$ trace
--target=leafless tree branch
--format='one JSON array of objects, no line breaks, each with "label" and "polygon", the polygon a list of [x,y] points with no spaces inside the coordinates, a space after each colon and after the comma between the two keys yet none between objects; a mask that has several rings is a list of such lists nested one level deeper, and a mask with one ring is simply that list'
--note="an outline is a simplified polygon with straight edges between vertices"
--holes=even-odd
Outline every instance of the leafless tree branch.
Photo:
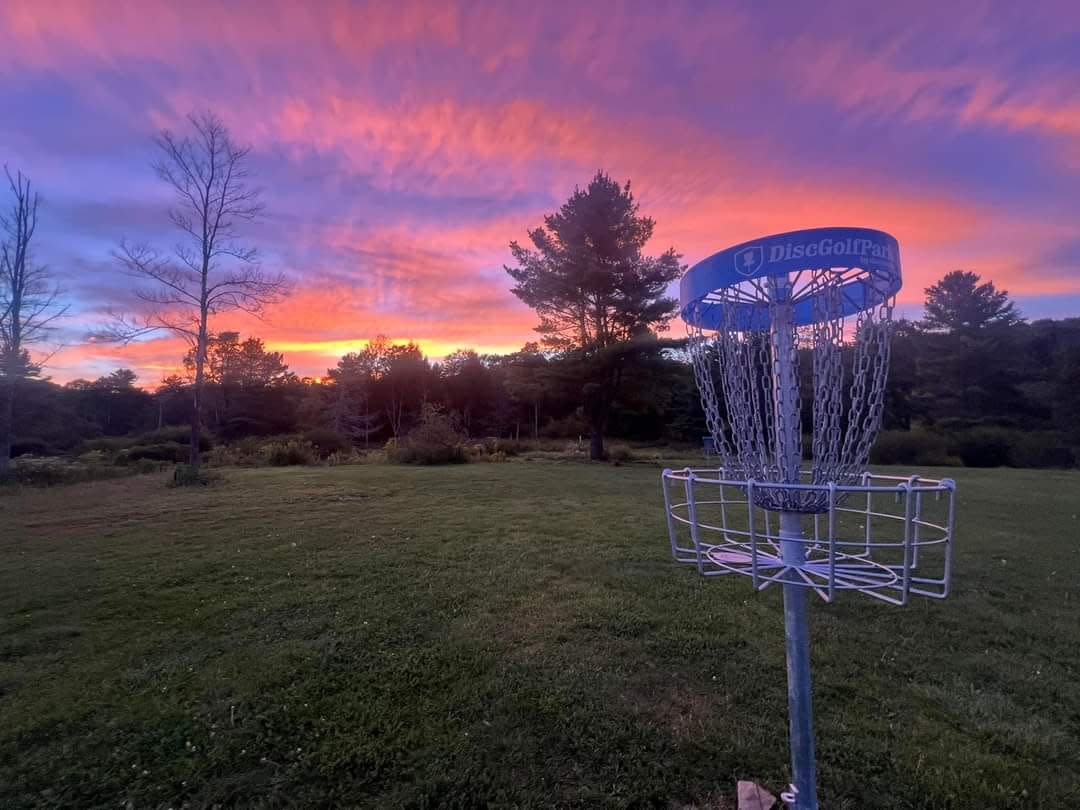
[{"label": "leafless tree branch", "polygon": [[175,193],[168,217],[182,237],[168,257],[146,245],[122,242],[114,255],[127,272],[150,283],[135,294],[147,308],[140,316],[114,315],[109,326],[96,333],[99,339],[130,342],[157,330],[167,330],[185,337],[195,346],[195,396],[193,412],[192,465],[199,465],[197,435],[210,317],[232,310],[258,314],[290,292],[285,276],[264,274],[259,265],[257,248],[242,242],[239,225],[259,218],[264,213],[260,189],[251,184],[247,162],[251,149],[234,143],[223,121],[211,112],[189,115],[190,134],[179,135],[164,129],[155,139],[160,158],[152,165],[158,177]]},{"label": "leafless tree branch", "polygon": [[29,346],[43,343],[54,330],[55,321],[67,313],[68,307],[62,300],[63,290],[53,281],[47,266],[34,263],[31,252],[32,243],[37,227],[40,196],[33,188],[30,180],[20,172],[13,174],[5,165],[4,170],[10,194],[10,207],[0,210],[0,474],[7,470],[13,428],[15,396],[18,380],[35,373],[55,354],[55,350],[32,360],[28,350]]}]

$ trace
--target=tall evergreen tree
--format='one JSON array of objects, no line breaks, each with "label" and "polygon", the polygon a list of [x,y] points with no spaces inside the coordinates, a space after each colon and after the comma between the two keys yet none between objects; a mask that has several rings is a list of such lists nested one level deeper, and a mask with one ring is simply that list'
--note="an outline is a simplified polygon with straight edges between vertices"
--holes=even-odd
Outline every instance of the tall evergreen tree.
[{"label": "tall evergreen tree", "polygon": [[1020,323],[1023,319],[1005,290],[997,290],[992,281],[982,282],[979,275],[970,271],[956,270],[946,274],[941,280],[926,289],[925,315],[920,325],[926,330],[956,334],[972,333],[993,326],[1012,326]]},{"label": "tall evergreen tree", "polygon": [[600,171],[584,190],[578,188],[556,213],[544,217],[544,225],[529,232],[532,249],[511,241],[510,247],[517,266],[504,268],[514,281],[513,294],[537,311],[543,343],[581,367],[583,405],[590,427],[590,455],[594,460],[604,458],[603,435],[625,366],[635,354],[626,350],[627,344],[645,345],[656,330],[663,328],[675,312],[676,302],[665,295],[667,286],[683,272],[679,254],[672,248],[653,258],[643,252],[654,231],[655,221],[640,214],[628,181],[623,187]]}]

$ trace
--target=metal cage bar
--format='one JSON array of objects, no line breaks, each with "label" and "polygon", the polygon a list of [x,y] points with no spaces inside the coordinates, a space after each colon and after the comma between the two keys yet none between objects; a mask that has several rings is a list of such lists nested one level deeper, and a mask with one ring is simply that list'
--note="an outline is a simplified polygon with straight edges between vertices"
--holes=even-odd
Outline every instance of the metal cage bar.
[{"label": "metal cage bar", "polygon": [[[912,594],[941,599],[948,595],[955,519],[955,484],[951,479],[933,480],[917,476],[902,477],[864,473],[857,484],[776,483],[731,478],[724,469],[663,470],[662,483],[672,555],[677,562],[694,565],[703,576],[735,574],[749,577],[754,590],[763,590],[777,583],[812,589],[826,602],[833,602],[841,591],[860,592],[891,604],[904,605]],[[813,532],[796,537],[781,531],[772,511],[761,506],[763,490],[811,491],[827,509],[815,517]],[[943,515],[927,511],[928,494],[936,501],[944,500]],[[672,498],[672,485],[681,485],[684,500]],[[800,553],[781,554],[782,544],[803,549]],[[866,498],[865,505],[843,506],[856,496]],[[680,538],[689,534],[689,548]],[[863,522],[855,528],[851,525],[857,518]]]}]

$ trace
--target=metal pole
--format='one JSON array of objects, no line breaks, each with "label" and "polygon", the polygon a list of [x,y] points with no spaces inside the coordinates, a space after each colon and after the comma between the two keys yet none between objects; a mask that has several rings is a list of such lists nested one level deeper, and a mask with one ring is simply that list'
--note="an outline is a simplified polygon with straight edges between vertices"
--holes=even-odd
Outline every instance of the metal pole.
[{"label": "metal pole", "polygon": [[[797,789],[795,808],[799,810],[817,810],[816,781],[808,620],[805,588],[785,581],[783,590],[789,712],[790,750],[794,784]],[[780,515],[781,552],[784,562],[801,562],[805,557],[805,545],[794,538],[802,538],[801,517],[798,513],[784,512]]]},{"label": "metal pole", "polygon": [[[790,747],[796,810],[817,810],[816,772],[811,692],[809,637],[805,588],[801,586],[798,571],[789,570],[783,589],[788,688]],[[786,276],[773,276],[770,287],[773,300],[773,318],[771,334],[775,432],[775,461],[785,483],[798,483],[801,462],[799,444],[801,428],[795,346],[792,326],[791,283]],[[805,562],[807,548],[802,529],[802,517],[798,512],[782,511],[780,515],[780,542],[782,559],[787,565],[800,566]]]}]

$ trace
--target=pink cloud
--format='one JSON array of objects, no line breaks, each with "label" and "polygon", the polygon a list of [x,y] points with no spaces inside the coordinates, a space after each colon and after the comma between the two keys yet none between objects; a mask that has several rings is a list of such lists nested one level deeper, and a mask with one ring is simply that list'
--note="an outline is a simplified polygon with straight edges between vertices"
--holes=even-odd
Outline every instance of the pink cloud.
[{"label": "pink cloud", "polygon": [[[297,293],[261,321],[227,317],[214,326],[264,336],[306,374],[324,371],[332,352],[380,333],[419,339],[432,354],[457,345],[511,349],[532,338],[533,314],[514,299],[500,265],[509,260],[507,248],[600,167],[632,183],[644,211],[657,219],[656,253],[673,244],[689,262],[756,235],[819,225],[865,225],[889,230],[901,240],[908,282],[903,299],[917,301],[923,287],[951,268],[967,265],[1019,292],[1079,290],[1075,268],[1050,268],[1036,276],[1027,271],[1038,239],[1064,242],[1080,236],[1065,210],[1055,223],[1018,205],[996,206],[941,178],[909,177],[905,165],[883,166],[860,154],[823,163],[793,157],[784,148],[808,136],[879,118],[898,128],[917,122],[1034,134],[1079,164],[1080,102],[1075,84],[1052,70],[1009,71],[1020,55],[1002,30],[1017,23],[1052,32],[1054,23],[1026,13],[1003,21],[987,10],[940,10],[947,24],[925,22],[915,10],[906,26],[869,8],[792,13],[782,19],[705,6],[614,7],[602,14],[554,12],[542,4],[320,3],[317,13],[296,3],[115,3],[104,15],[98,2],[10,0],[0,7],[0,77],[33,72],[67,77],[109,121],[120,120],[134,132],[178,125],[191,109],[212,106],[266,161],[279,158],[281,181],[267,196],[293,223],[269,242],[305,257],[284,268],[298,280]],[[123,349],[87,344],[65,352],[64,364],[131,364],[151,375],[175,366],[184,349],[162,339]],[[764,104],[818,105],[821,120],[792,120],[791,130],[757,131]],[[484,212],[465,216],[453,207],[464,196],[486,200]],[[143,97],[131,101],[117,75],[135,77]],[[963,52],[946,52],[951,31],[963,31]],[[399,209],[363,198],[368,189],[401,203]],[[319,207],[319,192],[333,185],[334,208]],[[307,214],[288,208],[298,194],[309,194]],[[310,182],[302,175],[312,165],[332,178]]]}]

